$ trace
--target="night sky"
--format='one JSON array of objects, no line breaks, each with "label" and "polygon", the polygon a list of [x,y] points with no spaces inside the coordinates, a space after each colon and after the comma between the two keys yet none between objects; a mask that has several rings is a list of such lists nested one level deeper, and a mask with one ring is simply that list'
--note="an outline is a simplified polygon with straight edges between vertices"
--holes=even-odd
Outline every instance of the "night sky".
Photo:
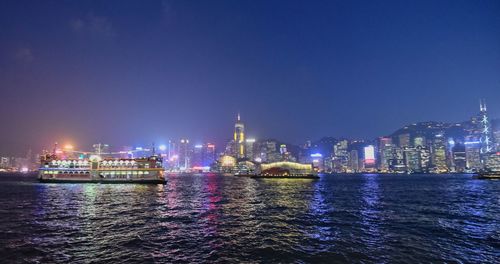
[{"label": "night sky", "polygon": [[1,1],[0,5],[0,155],[23,155],[30,148],[36,151],[55,142],[71,142],[80,149],[89,149],[92,143],[103,142],[119,147],[126,145],[133,146],[187,137],[195,143],[209,141],[220,144],[230,140],[236,115],[240,112],[250,137],[275,138],[294,144],[326,136],[368,138],[389,134],[405,124],[423,121],[463,121],[479,110],[479,98],[486,98],[491,117],[500,116],[500,1],[330,1],[50,1]]}]

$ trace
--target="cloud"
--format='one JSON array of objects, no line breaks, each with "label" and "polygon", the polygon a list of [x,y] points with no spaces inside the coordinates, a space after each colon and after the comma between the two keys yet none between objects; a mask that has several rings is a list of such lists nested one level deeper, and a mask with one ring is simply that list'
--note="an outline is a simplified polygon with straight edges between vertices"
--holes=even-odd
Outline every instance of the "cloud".
[{"label": "cloud", "polygon": [[18,50],[14,53],[14,58],[19,62],[28,64],[34,61],[35,57],[34,57],[32,49],[24,47],[23,48],[16,49]]},{"label": "cloud", "polygon": [[69,25],[71,29],[75,32],[84,34],[88,34],[105,36],[112,37],[116,35],[116,32],[111,21],[107,17],[101,16],[97,16],[91,13],[86,16],[82,18],[76,18],[71,20]]}]

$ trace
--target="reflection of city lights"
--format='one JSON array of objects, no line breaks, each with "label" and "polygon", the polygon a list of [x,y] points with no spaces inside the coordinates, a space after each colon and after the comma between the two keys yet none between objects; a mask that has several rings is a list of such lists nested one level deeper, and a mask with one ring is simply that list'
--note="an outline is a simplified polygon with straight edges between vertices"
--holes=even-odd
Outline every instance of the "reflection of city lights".
[{"label": "reflection of city lights", "polygon": [[166,145],[160,145],[159,148],[160,151],[165,151],[167,149]]}]

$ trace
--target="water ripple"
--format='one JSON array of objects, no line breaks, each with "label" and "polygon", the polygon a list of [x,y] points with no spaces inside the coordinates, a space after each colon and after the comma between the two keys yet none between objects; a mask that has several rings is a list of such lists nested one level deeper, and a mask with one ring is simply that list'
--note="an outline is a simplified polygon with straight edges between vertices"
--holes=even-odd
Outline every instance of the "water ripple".
[{"label": "water ripple", "polygon": [[31,179],[2,175],[0,183],[0,255],[6,263],[81,263],[98,262],[119,263],[126,262],[173,263],[208,262],[223,263],[234,262],[257,263],[263,262],[302,263],[334,262],[387,263],[399,262],[406,263],[449,262],[454,263],[495,263],[500,257],[500,181],[477,181],[466,175],[325,175],[319,180],[254,179],[216,175],[169,176],[167,185],[40,184]]}]

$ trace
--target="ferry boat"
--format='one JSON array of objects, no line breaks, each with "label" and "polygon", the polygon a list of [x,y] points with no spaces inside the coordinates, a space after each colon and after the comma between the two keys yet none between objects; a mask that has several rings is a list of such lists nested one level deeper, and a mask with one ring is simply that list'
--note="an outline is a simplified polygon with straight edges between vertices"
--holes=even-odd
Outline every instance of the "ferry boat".
[{"label": "ferry boat", "polygon": [[500,171],[483,171],[485,172],[481,172],[475,177],[478,179],[495,179],[500,180]]},{"label": "ferry boat", "polygon": [[164,171],[162,163],[162,158],[155,155],[139,158],[104,158],[94,155],[88,158],[78,159],[72,159],[60,158],[54,154],[48,154],[41,157],[41,164],[38,176],[40,182],[55,183],[140,183],[161,184],[165,184]]},{"label": "ferry boat", "polygon": [[245,174],[247,173],[239,174],[234,175],[241,176],[245,176],[253,178],[281,178],[294,179],[292,178],[301,179],[318,179],[320,178],[315,170],[313,169],[312,164],[304,164],[292,162],[284,161],[280,161],[282,162],[277,162],[265,164],[260,164],[256,174]]}]

